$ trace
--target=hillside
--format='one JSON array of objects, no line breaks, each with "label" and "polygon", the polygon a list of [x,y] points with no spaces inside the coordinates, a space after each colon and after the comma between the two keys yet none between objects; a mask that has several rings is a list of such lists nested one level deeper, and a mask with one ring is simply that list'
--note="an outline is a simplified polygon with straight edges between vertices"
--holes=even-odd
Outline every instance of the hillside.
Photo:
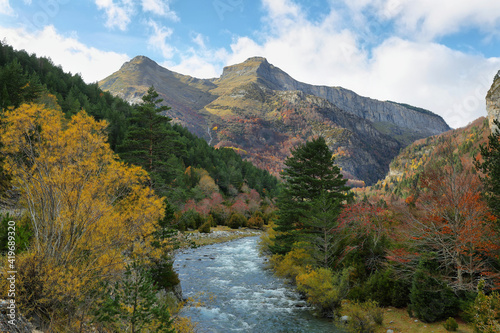
[{"label": "hillside", "polygon": [[476,120],[465,127],[453,130],[434,136],[418,140],[401,151],[394,159],[391,163],[389,172],[385,178],[379,181],[366,192],[373,194],[379,192],[386,195],[394,195],[398,197],[406,198],[414,193],[417,188],[418,181],[424,170],[432,164],[444,159],[446,154],[451,151],[455,160],[459,160],[465,165],[470,165],[478,155],[479,151],[479,145],[486,143],[488,136],[491,132],[488,119],[484,116]]},{"label": "hillside", "polygon": [[[49,59],[38,57],[23,50],[19,51],[15,50],[9,45],[0,42],[0,111],[12,107],[18,107],[23,103],[34,102],[61,109],[68,118],[82,109],[98,120],[104,119],[108,121],[108,142],[115,151],[122,144],[130,125],[130,117],[133,112],[134,108],[122,99],[100,89],[97,84],[86,84],[80,76],[66,73]],[[223,194],[228,194],[230,188],[240,189],[244,184],[256,190],[262,195],[275,195],[277,190],[277,179],[264,170],[255,167],[229,149],[221,150],[211,147],[203,140],[193,135],[180,125],[169,126],[183,149],[178,149],[170,162],[172,168],[169,177],[182,179],[186,168],[191,167],[205,169],[220,188]],[[176,197],[171,199],[181,206],[193,193],[176,193]],[[2,174],[0,159],[0,192],[5,190],[5,178]],[[179,91],[185,91],[187,101],[191,98],[189,89],[181,86]],[[187,192],[181,185],[176,185],[176,192]],[[146,82],[148,86],[154,82]],[[196,85],[192,79],[191,84]]]},{"label": "hillside", "polygon": [[256,165],[275,174],[282,169],[284,160],[295,145],[317,135],[324,135],[330,148],[336,153],[338,163],[347,177],[358,180],[350,183],[357,185],[372,184],[386,175],[390,161],[401,149],[417,139],[440,133],[450,129],[442,118],[426,110],[392,102],[384,102],[360,96],[351,91],[338,87],[315,86],[297,81],[262,57],[253,57],[240,64],[225,67],[221,76],[213,79],[198,79],[173,72],[160,66],[144,56],[138,56],[123,65],[119,71],[99,82],[101,88],[132,103],[136,103],[149,86],[154,85],[167,105],[173,108],[167,112],[169,116],[195,134],[206,139],[212,147],[231,147]]}]

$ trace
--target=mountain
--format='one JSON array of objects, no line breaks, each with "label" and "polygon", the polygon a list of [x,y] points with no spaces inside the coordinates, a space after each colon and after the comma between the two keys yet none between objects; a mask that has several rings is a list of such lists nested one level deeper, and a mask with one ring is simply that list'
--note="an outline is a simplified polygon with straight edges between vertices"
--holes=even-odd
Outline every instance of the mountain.
[{"label": "mountain", "polygon": [[[135,111],[133,106],[122,99],[100,89],[96,83],[86,84],[78,74],[65,73],[61,67],[53,63],[50,59],[38,57],[23,50],[19,51],[0,41],[0,113],[5,109],[18,107],[24,103],[38,103],[57,110],[62,110],[68,119],[82,109],[98,120],[107,120],[108,141],[115,152],[119,153],[128,148],[124,144],[124,139],[129,131],[130,119]],[[275,196],[278,190],[278,180],[267,172],[242,159],[236,152],[226,149],[215,149],[209,146],[205,140],[200,138],[181,126],[176,124],[168,127],[170,136],[177,138],[176,149],[165,161],[169,166],[170,172],[162,176],[168,177],[169,186],[161,189],[171,191],[168,195],[169,202],[180,208],[187,201],[195,197],[199,200],[201,196],[195,175],[189,180],[185,170],[191,170],[191,175],[207,172],[209,177],[204,178],[205,189],[211,187],[206,185],[209,178],[213,179],[222,194],[227,197],[235,196],[241,188],[245,191],[253,188],[262,196]],[[8,190],[11,194],[9,179],[4,172],[2,166],[3,156],[0,155],[0,206],[7,203],[3,195]],[[7,204],[17,205],[18,197],[12,197]],[[178,93],[189,93],[188,89],[184,87]]]},{"label": "mountain", "polygon": [[282,169],[284,161],[292,147],[316,135],[324,135],[346,177],[359,180],[350,183],[355,185],[372,184],[386,175],[390,161],[401,149],[415,140],[450,130],[442,118],[426,110],[393,102],[384,102],[360,96],[349,90],[339,87],[315,86],[297,81],[262,57],[249,58],[245,62],[224,68],[221,77],[212,79],[199,79],[176,73],[162,67],[147,57],[139,56],[127,62],[118,71],[98,83],[101,88],[132,103],[137,102],[150,86],[154,85],[160,95],[171,108],[167,113],[174,121],[183,125],[195,134],[206,139],[212,146],[233,148],[253,163],[276,174]]},{"label": "mountain", "polygon": [[500,120],[500,71],[495,75],[493,83],[488,92],[486,96],[486,105],[488,116],[489,123],[491,130],[496,129],[496,125],[492,122],[495,120]]},{"label": "mountain", "polygon": [[413,193],[417,187],[419,179],[424,170],[431,165],[435,165],[448,158],[451,151],[455,163],[459,161],[463,165],[472,165],[474,160],[478,155],[480,151],[479,146],[487,143],[488,135],[491,133],[488,118],[481,117],[462,128],[455,129],[441,134],[416,141],[401,151],[390,164],[390,170],[386,177],[375,184],[372,188],[374,190],[381,190],[388,194],[390,193],[405,198]]}]

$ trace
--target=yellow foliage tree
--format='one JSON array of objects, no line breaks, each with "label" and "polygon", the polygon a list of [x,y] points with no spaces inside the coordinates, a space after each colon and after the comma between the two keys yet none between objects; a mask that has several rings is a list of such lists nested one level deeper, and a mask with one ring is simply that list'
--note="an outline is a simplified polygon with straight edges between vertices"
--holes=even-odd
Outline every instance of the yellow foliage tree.
[{"label": "yellow foliage tree", "polygon": [[16,109],[5,111],[4,126],[0,133],[3,144],[2,153],[6,156],[5,167],[12,176],[14,187],[21,193],[21,203],[29,215],[33,234],[30,251],[22,261],[36,260],[43,263],[35,273],[40,275],[37,281],[44,281],[41,291],[24,299],[36,309],[63,302],[67,311],[89,297],[91,291],[95,291],[104,278],[116,276],[121,272],[128,257],[141,256],[150,250],[150,240],[155,222],[164,216],[163,200],[155,195],[149,187],[145,186],[148,179],[147,173],[139,167],[128,166],[119,160],[107,143],[106,121],[97,121],[82,111],[72,117],[68,122],[60,111],[46,108],[36,104],[25,104]]},{"label": "yellow foliage tree", "polygon": [[309,266],[308,271],[297,276],[296,281],[298,290],[306,294],[308,302],[314,305],[320,310],[326,314],[330,315],[340,307],[342,300],[346,298],[349,290],[349,269],[334,274],[330,269],[326,268],[311,269]]},{"label": "yellow foliage tree", "polygon": [[211,195],[213,192],[217,193],[219,192],[219,188],[218,186],[210,175],[204,170],[202,170],[206,172],[206,174],[201,175],[198,185],[202,191],[207,197]]}]

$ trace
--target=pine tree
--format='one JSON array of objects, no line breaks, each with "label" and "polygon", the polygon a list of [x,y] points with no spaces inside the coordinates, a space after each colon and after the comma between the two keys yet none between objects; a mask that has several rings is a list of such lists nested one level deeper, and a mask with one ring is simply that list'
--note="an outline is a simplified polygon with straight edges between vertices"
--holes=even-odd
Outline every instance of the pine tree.
[{"label": "pine tree", "polygon": [[334,159],[324,139],[319,137],[292,150],[292,154],[285,162],[286,167],[281,174],[284,181],[284,186],[278,199],[279,217],[276,230],[278,234],[271,249],[274,253],[283,254],[290,251],[294,242],[298,241],[302,234],[307,233],[306,225],[317,199],[321,197],[329,202],[339,200],[339,204],[335,205],[339,210],[342,202],[352,197],[352,193],[348,195],[349,187],[345,186],[347,181],[340,172],[340,168],[334,164]]},{"label": "pine tree", "polygon": [[[485,176],[481,178],[486,190],[485,192],[485,196],[489,206],[497,218],[500,217],[500,130],[494,130],[488,138],[488,142],[487,146],[481,145],[480,147],[480,151],[483,161],[476,160],[475,165],[477,170],[482,172]],[[493,121],[497,128],[500,128],[500,122],[497,120]]]},{"label": "pine tree", "polygon": [[172,119],[159,113],[171,109],[167,106],[161,106],[162,99],[158,98],[158,94],[152,85],[148,90],[147,94],[142,97],[143,103],[137,106],[130,119],[131,124],[129,128],[125,139],[118,149],[122,158],[128,162],[141,166],[148,171],[151,179],[150,186],[160,191],[165,182],[161,178],[168,178],[169,168],[166,162],[173,153],[182,149],[178,139],[178,134],[170,128],[169,123]]},{"label": "pine tree", "polygon": [[144,269],[145,268],[135,261],[128,265],[123,278],[107,291],[109,294],[95,311],[96,322],[115,329],[121,325],[125,326],[123,331],[134,333],[139,332],[159,332],[170,333],[174,332],[172,325],[173,321],[170,316],[167,306],[159,301],[154,283],[148,270]]}]

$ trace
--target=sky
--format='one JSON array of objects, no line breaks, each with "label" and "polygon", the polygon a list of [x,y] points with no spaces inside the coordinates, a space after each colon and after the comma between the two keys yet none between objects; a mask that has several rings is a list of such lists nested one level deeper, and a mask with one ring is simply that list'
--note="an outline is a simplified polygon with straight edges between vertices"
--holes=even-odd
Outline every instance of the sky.
[{"label": "sky", "polygon": [[428,109],[442,116],[451,127],[459,128],[486,114],[485,97],[495,75],[500,69],[500,1],[492,0],[211,0],[0,0],[0,39],[15,48],[47,57],[68,72],[80,74],[87,83],[96,82],[118,70],[123,63],[138,55],[145,55],[170,70],[200,78],[220,77],[224,66],[239,63],[252,56],[262,56],[297,80],[311,84],[344,87],[364,96],[410,104]]}]

